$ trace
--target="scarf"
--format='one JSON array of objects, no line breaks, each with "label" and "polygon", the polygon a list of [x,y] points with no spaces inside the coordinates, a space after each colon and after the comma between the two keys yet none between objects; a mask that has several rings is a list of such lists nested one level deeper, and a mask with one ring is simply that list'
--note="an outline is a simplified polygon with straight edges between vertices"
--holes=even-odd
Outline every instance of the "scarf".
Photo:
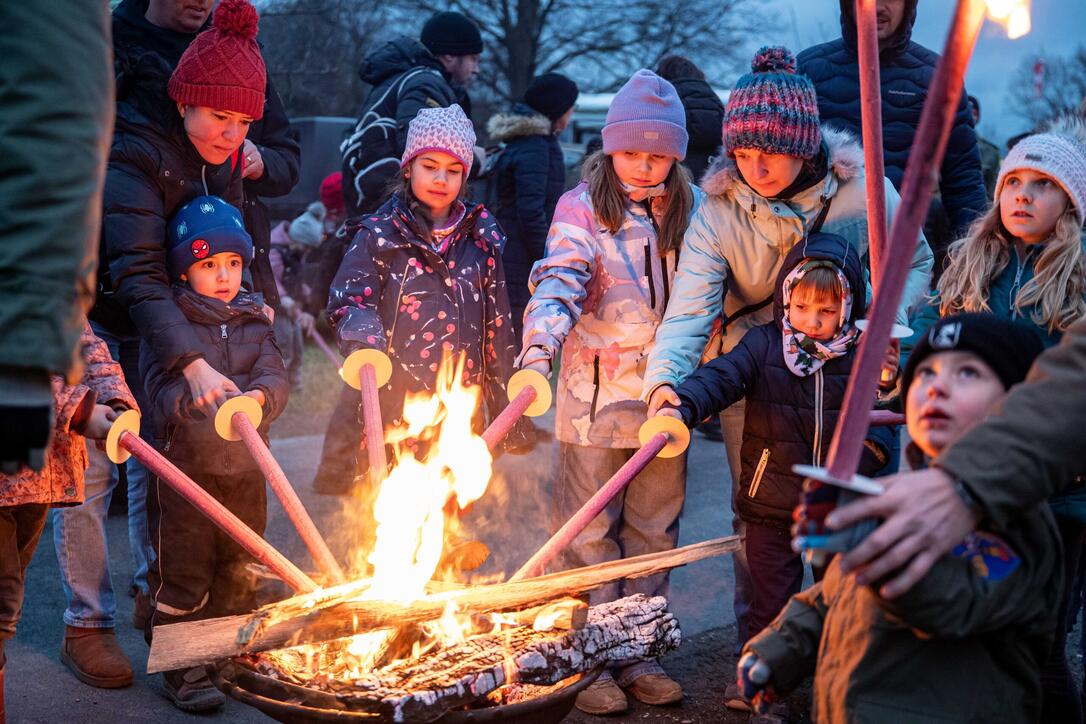
[{"label": "scarf", "polygon": [[[848,354],[858,341],[859,331],[850,321],[852,302],[852,296],[848,280],[841,269],[829,261],[808,259],[802,262],[785,278],[782,291],[784,311],[781,322],[783,331],[783,351],[786,364],[792,373],[801,377],[809,376],[819,369],[828,361]],[[838,276],[843,292],[838,332],[832,340],[820,341],[812,339],[802,332],[793,328],[790,322],[788,312],[792,289],[807,272],[818,267],[832,268]]]},{"label": "scarf", "polygon": [[432,231],[432,238],[431,245],[438,253],[444,255],[451,241],[453,233],[464,218],[467,210],[465,205],[461,202],[457,201],[456,206],[450,215],[445,225],[440,228],[434,228]]}]

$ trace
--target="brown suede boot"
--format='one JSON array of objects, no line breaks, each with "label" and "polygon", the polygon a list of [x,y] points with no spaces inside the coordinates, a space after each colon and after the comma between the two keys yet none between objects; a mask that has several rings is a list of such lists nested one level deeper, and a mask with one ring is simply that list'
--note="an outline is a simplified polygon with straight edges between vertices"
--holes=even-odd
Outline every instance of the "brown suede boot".
[{"label": "brown suede boot", "polygon": [[133,680],[133,670],[122,650],[112,628],[81,628],[66,626],[66,631],[60,655],[60,659],[80,681],[98,688],[122,688],[130,685]]}]

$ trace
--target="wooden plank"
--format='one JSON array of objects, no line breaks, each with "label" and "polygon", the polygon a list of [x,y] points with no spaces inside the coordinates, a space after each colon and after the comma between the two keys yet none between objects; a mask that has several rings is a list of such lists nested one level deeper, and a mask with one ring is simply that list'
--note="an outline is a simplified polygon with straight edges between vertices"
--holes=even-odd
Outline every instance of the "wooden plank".
[{"label": "wooden plank", "polygon": [[670,550],[512,582],[475,586],[436,593],[408,604],[383,601],[357,600],[368,584],[351,583],[288,599],[265,607],[252,614],[174,624],[155,628],[148,664],[148,674],[209,663],[248,653],[330,640],[377,629],[392,628],[440,618],[449,603],[454,603],[460,612],[469,614],[516,610],[564,596],[582,593],[616,580],[642,577],[737,550],[741,544],[738,536],[729,536]]}]

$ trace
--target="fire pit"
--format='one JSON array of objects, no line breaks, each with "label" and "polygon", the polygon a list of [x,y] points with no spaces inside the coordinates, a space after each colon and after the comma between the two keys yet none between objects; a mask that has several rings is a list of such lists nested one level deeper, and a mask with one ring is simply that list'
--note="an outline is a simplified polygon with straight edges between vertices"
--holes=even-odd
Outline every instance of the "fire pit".
[{"label": "fire pit", "polygon": [[[239,701],[255,708],[277,721],[302,723],[359,721],[376,722],[388,720],[386,716],[377,713],[353,710],[336,695],[282,681],[258,672],[243,658],[208,666],[208,672],[215,685],[226,694]],[[571,711],[577,694],[592,683],[601,672],[602,666],[589,672],[572,676],[552,687],[524,687],[538,691],[525,693],[536,694],[520,702],[449,712],[432,721],[444,724],[457,724],[469,722],[514,721],[526,724],[549,724],[559,722]]]}]

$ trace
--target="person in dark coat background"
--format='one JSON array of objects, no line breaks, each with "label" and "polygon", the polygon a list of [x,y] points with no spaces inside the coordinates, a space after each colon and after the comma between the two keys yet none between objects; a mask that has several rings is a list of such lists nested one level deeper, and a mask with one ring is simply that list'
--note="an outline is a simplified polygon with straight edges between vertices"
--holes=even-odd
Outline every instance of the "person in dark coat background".
[{"label": "person in dark coat background", "polygon": [[673,84],[686,113],[686,125],[689,136],[687,156],[683,162],[688,168],[695,180],[699,180],[709,165],[711,158],[718,154],[721,144],[721,130],[723,126],[724,104],[706,80],[704,73],[693,62],[681,55],[668,55],[658,62],[656,73]]},{"label": "person in dark coat background", "polygon": [[343,157],[343,193],[348,216],[373,213],[388,199],[387,187],[399,170],[399,160],[404,150],[408,125],[421,108],[448,107],[457,102],[471,117],[470,100],[465,89],[477,74],[483,43],[479,29],[469,18],[457,12],[437,12],[426,21],[419,39],[399,37],[378,47],[363,60],[359,70],[360,80],[372,87],[362,104],[357,125],[341,146]]},{"label": "person in dark coat background", "polygon": [[[939,57],[936,53],[912,41],[911,34],[916,17],[918,0],[879,0],[877,10],[882,101],[883,141],[886,177],[900,190],[907,159],[911,150],[924,101]],[[800,73],[808,76],[815,85],[821,122],[861,135],[861,114],[854,0],[840,0],[842,37],[804,50],[797,58]],[[988,202],[971,114],[963,91],[940,172],[940,193],[956,239],[962,236],[972,221],[987,208]]]},{"label": "person in dark coat background", "polygon": [[[281,99],[274,86],[271,77],[267,74],[263,117],[251,124],[243,150],[244,162],[244,198],[240,203],[246,227],[253,238],[255,255],[250,271],[254,291],[261,293],[267,304],[277,308],[278,295],[269,260],[271,222],[268,210],[260,197],[277,197],[287,195],[298,182],[301,157],[299,144],[294,137]],[[115,72],[117,77],[118,101],[124,101],[130,91],[126,79],[129,71],[142,55],[151,51],[163,58],[171,69],[176,66],[185,50],[201,30],[206,30],[213,0],[196,0],[182,4],[169,0],[123,0],[114,11],[112,24]]]},{"label": "person in dark coat background", "polygon": [[523,324],[523,314],[531,295],[527,285],[532,265],[544,256],[547,233],[558,201],[565,189],[564,154],[556,136],[568,125],[579,91],[575,82],[559,73],[547,73],[533,79],[520,103],[507,113],[493,115],[486,127],[492,140],[505,145],[491,173],[495,174],[496,198],[483,200],[494,205],[491,209],[508,237],[502,255],[513,325],[518,348]]}]

